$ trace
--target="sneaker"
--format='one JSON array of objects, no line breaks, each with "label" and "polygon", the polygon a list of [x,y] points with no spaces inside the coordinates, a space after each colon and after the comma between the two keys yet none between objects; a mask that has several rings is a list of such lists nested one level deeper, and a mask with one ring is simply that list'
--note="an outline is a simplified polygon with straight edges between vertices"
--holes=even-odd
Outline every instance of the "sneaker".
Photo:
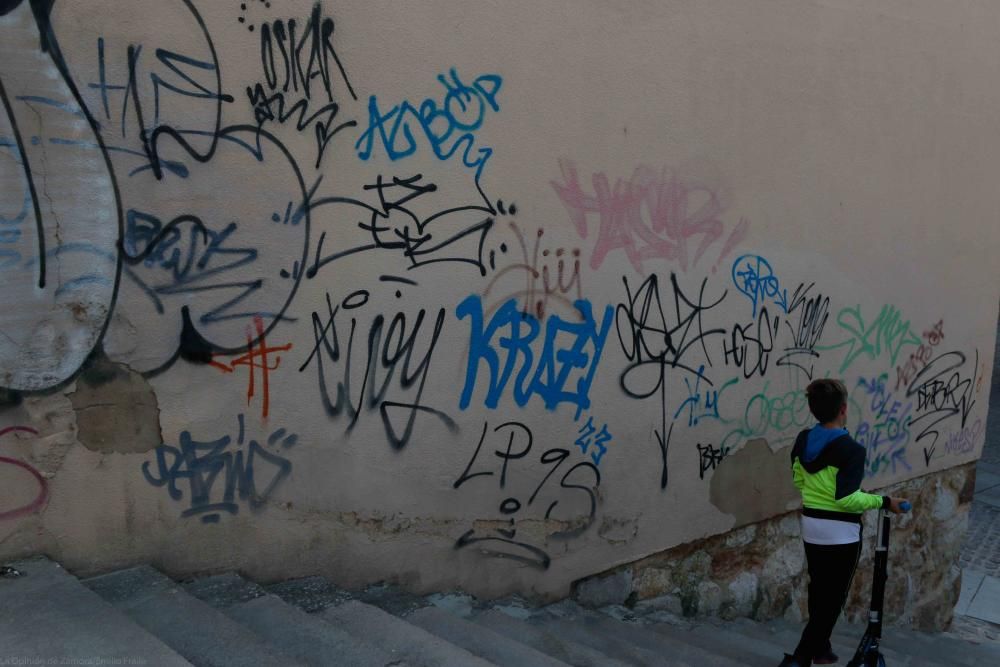
[{"label": "sneaker", "polygon": [[839,657],[831,650],[827,650],[826,652],[813,658],[812,663],[816,665],[826,665],[835,664],[839,661]]},{"label": "sneaker", "polygon": [[788,654],[784,654],[784,658],[778,667],[810,667],[811,663],[807,661],[803,661],[793,655]]}]

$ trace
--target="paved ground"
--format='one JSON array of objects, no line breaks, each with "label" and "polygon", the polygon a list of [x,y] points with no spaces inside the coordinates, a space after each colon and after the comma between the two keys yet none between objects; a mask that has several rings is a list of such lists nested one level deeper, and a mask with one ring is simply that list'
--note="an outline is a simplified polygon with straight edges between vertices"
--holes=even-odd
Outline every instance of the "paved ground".
[{"label": "paved ground", "polygon": [[1000,466],[980,461],[977,472],[977,489],[970,515],[969,528],[960,562],[964,570],[970,570],[1000,578]]},{"label": "paved ground", "polygon": [[966,542],[961,558],[963,569],[982,573],[1000,578],[1000,327],[998,334],[986,431],[986,440],[982,456],[977,467],[976,492],[970,516],[970,524]]},{"label": "paved ground", "polygon": [[960,559],[963,570],[962,594],[957,608],[953,631],[963,637],[1000,642],[1000,327],[999,325],[984,450],[977,467],[976,491],[970,515],[968,534]]}]

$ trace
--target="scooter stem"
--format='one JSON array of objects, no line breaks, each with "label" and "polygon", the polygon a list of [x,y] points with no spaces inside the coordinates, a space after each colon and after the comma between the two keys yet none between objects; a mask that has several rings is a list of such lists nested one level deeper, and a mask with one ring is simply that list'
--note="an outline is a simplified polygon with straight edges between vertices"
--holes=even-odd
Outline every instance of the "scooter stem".
[{"label": "scooter stem", "polygon": [[[852,660],[848,663],[848,667],[884,667],[885,662],[880,650],[880,640],[882,635],[885,587],[887,580],[887,571],[890,525],[889,513],[884,509],[879,512],[879,523],[874,558],[874,570],[872,588],[872,598],[868,618],[868,622],[865,633]],[[904,512],[909,512],[911,508],[910,502],[902,502],[899,508]]]},{"label": "scooter stem", "polygon": [[874,557],[874,572],[872,588],[872,599],[869,614],[869,634],[877,639],[881,638],[884,604],[885,587],[887,579],[887,565],[890,529],[890,520],[887,512],[883,509],[880,513],[877,541]]}]

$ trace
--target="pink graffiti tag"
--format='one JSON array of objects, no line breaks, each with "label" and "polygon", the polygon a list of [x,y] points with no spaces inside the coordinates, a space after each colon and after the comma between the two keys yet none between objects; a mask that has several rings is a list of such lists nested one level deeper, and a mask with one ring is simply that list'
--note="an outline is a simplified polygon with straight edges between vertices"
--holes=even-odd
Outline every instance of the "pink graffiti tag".
[{"label": "pink graffiti tag", "polygon": [[[19,518],[33,513],[44,507],[48,500],[48,491],[46,479],[32,466],[20,460],[0,455],[0,465],[5,464],[20,468],[31,474],[38,483],[39,491],[34,500],[27,504],[10,510],[0,511],[0,521]],[[37,431],[33,428],[22,426],[13,426],[0,429],[0,437],[12,432],[25,432],[37,436]]]},{"label": "pink graffiti tag", "polygon": [[[643,166],[637,167],[629,181],[616,179],[613,189],[605,173],[595,173],[592,177],[593,194],[584,194],[574,163],[568,160],[559,160],[564,183],[550,182],[570,214],[570,218],[581,238],[589,237],[588,216],[598,215],[599,227],[590,264],[596,270],[612,250],[623,249],[636,272],[643,273],[643,262],[655,259],[677,261],[683,271],[695,265],[708,249],[725,235],[725,223],[720,219],[726,207],[719,193],[704,183],[682,177],[665,168],[659,171]],[[750,221],[742,217],[724,243],[716,262],[716,266],[747,237]]]}]

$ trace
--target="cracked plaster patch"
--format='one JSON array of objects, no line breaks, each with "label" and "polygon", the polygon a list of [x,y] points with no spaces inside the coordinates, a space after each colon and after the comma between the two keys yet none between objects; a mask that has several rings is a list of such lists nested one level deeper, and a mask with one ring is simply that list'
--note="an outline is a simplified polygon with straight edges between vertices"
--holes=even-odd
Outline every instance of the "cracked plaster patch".
[{"label": "cracked plaster patch", "polygon": [[150,451],[162,442],[157,399],[152,388],[142,375],[121,364],[110,361],[102,354],[96,358],[78,378],[76,391],[69,394],[76,416],[79,441],[89,450],[105,453],[138,453]]},{"label": "cracked plaster patch", "polygon": [[733,516],[736,520],[734,527],[740,526],[784,513],[798,498],[798,494],[791,481],[789,453],[789,447],[774,452],[764,438],[749,440],[744,447],[734,454],[725,458],[712,475],[710,498],[712,503],[721,511]]}]

